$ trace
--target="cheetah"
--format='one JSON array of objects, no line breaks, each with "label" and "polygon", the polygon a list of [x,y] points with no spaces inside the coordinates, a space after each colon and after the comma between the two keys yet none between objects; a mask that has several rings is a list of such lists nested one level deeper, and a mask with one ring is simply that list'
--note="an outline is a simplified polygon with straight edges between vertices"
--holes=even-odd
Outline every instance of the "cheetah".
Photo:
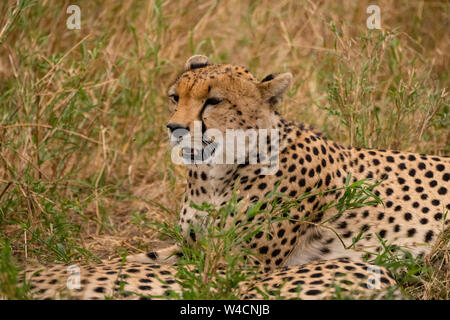
[{"label": "cheetah", "polygon": [[[121,258],[111,261],[105,261],[96,265],[80,266],[78,270],[79,278],[78,283],[71,280],[75,272],[69,272],[66,266],[56,266],[42,270],[38,268],[28,270],[27,275],[30,285],[31,297],[37,299],[67,299],[84,300],[117,299],[137,300],[160,299],[177,299],[182,298],[182,283],[177,276],[177,268],[171,265],[165,264],[123,262]],[[372,299],[386,296],[395,299],[403,298],[395,285],[395,281],[391,273],[384,268],[378,267],[373,273],[371,264],[355,262],[348,259],[335,259],[337,260],[319,261],[304,265],[279,268],[276,272],[270,273],[256,274],[238,287],[236,293],[242,300],[265,299],[300,299],[304,300],[341,298],[362,299]],[[219,270],[218,274],[225,275],[225,270]],[[198,275],[198,271],[192,268],[192,272]],[[377,278],[373,277],[377,273]]]},{"label": "cheetah", "polygon": [[[358,285],[360,291],[368,288],[360,281],[367,276],[363,271],[373,266],[365,261],[376,255],[386,244],[398,246],[415,256],[427,254],[441,231],[448,227],[450,161],[448,157],[423,155],[389,150],[377,150],[347,147],[328,139],[311,127],[283,119],[277,110],[292,80],[291,73],[271,74],[259,81],[243,66],[212,64],[206,56],[196,55],[187,60],[184,70],[168,88],[168,98],[172,115],[167,126],[171,138],[179,131],[192,132],[196,122],[201,124],[202,133],[212,128],[224,133],[228,130],[275,129],[279,131],[278,140],[268,136],[269,148],[277,151],[278,162],[273,174],[262,174],[268,167],[261,159],[255,163],[246,157],[244,163],[195,163],[188,165],[187,186],[179,217],[179,225],[188,242],[193,245],[201,235],[207,213],[192,204],[208,203],[218,208],[222,207],[237,193],[245,211],[260,202],[260,213],[245,218],[250,222],[262,226],[261,230],[244,245],[256,253],[255,265],[261,266],[262,272],[253,284],[247,284],[248,291],[245,297],[250,299],[263,297],[258,289],[264,288],[274,295],[276,291],[288,298],[332,298],[337,273],[349,276],[347,291]],[[118,283],[113,276],[125,269],[127,291],[135,292],[135,297],[154,296],[168,296],[168,291],[180,292],[174,267],[180,255],[180,246],[173,245],[165,249],[128,256],[125,264],[115,263],[86,267],[88,277],[77,298],[101,298],[116,292]],[[335,207],[327,208],[327,204],[337,201],[343,196],[349,178],[351,183],[364,179],[376,182],[372,192],[383,201],[339,213]],[[55,277],[64,278],[64,272],[50,269],[31,279],[34,292],[41,297],[55,296],[55,289],[48,284],[59,283]],[[283,213],[283,218],[267,226],[267,212],[305,194],[310,195]],[[391,287],[395,283],[387,270],[381,267],[383,288]],[[155,286],[151,275],[155,269],[161,270],[157,277],[163,279],[164,284]],[[202,137],[201,145],[204,149],[214,143]],[[267,198],[277,190],[276,202]],[[191,158],[196,152],[192,149],[187,152]],[[243,222],[230,219],[229,224]],[[304,290],[296,290],[299,283]]]},{"label": "cheetah", "polygon": [[[206,56],[196,55],[187,60],[184,71],[169,88],[168,93],[170,107],[173,113],[167,126],[170,135],[181,128],[189,132],[193,130],[194,121],[199,121],[204,129],[213,128],[225,133],[227,129],[278,129],[280,133],[279,144],[279,167],[275,174],[267,175],[260,174],[266,165],[261,163],[225,164],[188,164],[187,188],[180,214],[179,224],[189,242],[195,243],[196,235],[191,226],[201,226],[206,213],[192,207],[191,203],[209,203],[219,207],[225,205],[232,196],[235,187],[239,192],[239,200],[251,204],[263,200],[261,209],[270,210],[273,203],[264,200],[278,184],[278,191],[288,196],[281,198],[281,202],[308,193],[317,193],[332,190],[321,195],[313,195],[302,201],[300,206],[290,210],[288,219],[273,224],[260,232],[247,244],[250,249],[256,251],[260,257],[256,263],[264,266],[268,270],[276,267],[298,265],[322,259],[350,258],[355,261],[363,261],[383,249],[379,239],[387,245],[392,244],[405,249],[415,256],[428,254],[439,233],[448,226],[447,212],[450,208],[450,158],[387,150],[377,150],[347,147],[328,139],[310,127],[283,119],[277,109],[292,80],[291,73],[271,74],[259,81],[243,66],[212,64]],[[370,179],[381,182],[373,191],[383,202],[371,206],[350,210],[338,216],[336,208],[321,210],[329,203],[343,196],[342,188],[349,176],[353,182],[363,179]],[[149,262],[166,261],[174,262],[177,258],[172,254],[178,250],[175,245],[161,251],[130,256],[129,261]],[[250,218],[261,224],[265,222],[264,212]],[[362,233],[358,242],[354,246],[352,240]]]}]

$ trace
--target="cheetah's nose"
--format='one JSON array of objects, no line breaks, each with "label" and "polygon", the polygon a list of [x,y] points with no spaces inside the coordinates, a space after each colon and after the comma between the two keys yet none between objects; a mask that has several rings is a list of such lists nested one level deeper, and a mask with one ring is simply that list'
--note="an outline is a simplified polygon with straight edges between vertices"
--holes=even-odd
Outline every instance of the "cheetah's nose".
[{"label": "cheetah's nose", "polygon": [[185,127],[177,123],[169,123],[166,127],[169,129],[172,134],[174,134],[176,130],[177,136],[183,136],[189,132],[188,128]]}]

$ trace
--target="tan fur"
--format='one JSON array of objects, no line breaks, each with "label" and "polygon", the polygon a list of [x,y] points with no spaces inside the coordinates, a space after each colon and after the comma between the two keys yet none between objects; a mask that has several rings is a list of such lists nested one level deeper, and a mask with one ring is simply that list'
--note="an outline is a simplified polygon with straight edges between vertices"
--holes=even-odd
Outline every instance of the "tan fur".
[{"label": "tan fur", "polygon": [[[31,287],[32,299],[75,299],[84,300],[113,299],[171,299],[182,298],[182,280],[176,277],[177,270],[175,266],[146,263],[132,263],[116,260],[88,266],[80,266],[80,288],[67,287],[68,277],[74,277],[72,273],[67,272],[67,267],[61,266],[54,267],[38,272],[39,269],[28,269],[27,278]],[[376,298],[389,289],[394,295],[390,298],[401,298],[395,287],[395,281],[387,270],[379,267],[379,278],[372,288],[369,278],[373,276],[367,269],[374,267],[367,263],[356,263],[342,258],[341,260],[319,261],[302,266],[286,267],[269,274],[249,275],[249,281],[242,283],[235,289],[237,294],[243,299],[260,299],[267,298],[302,299],[353,298]],[[219,270],[220,275],[224,277],[224,270]],[[193,273],[198,273],[195,269],[191,268]]]}]

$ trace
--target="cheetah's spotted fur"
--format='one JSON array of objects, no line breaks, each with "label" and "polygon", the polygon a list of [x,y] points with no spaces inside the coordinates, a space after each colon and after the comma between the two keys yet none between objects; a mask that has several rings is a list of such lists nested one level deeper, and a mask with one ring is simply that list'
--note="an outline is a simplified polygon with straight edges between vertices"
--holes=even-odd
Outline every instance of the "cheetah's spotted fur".
[{"label": "cheetah's spotted fur", "polygon": [[[87,299],[94,300],[107,298],[120,299],[164,299],[178,297],[182,295],[181,287],[176,278],[177,269],[173,266],[164,264],[144,263],[124,263],[120,260],[106,262],[93,266],[81,266],[80,271],[80,288],[73,287],[69,290],[67,284],[68,279],[74,274],[66,272],[66,267],[58,266],[38,272],[34,269],[29,271],[27,275],[31,282],[31,292],[33,296],[42,299]],[[337,296],[337,290],[345,297],[369,299],[380,296],[390,289],[394,298],[400,297],[394,285],[395,281],[389,271],[380,267],[379,289],[371,288],[377,284],[369,279],[372,274],[368,268],[372,268],[372,264],[354,262],[347,259],[337,259],[326,261],[319,261],[301,266],[283,267],[272,273],[259,275],[252,280],[240,285],[243,299],[283,298],[288,299],[323,299]],[[218,272],[223,276],[224,270]]]}]

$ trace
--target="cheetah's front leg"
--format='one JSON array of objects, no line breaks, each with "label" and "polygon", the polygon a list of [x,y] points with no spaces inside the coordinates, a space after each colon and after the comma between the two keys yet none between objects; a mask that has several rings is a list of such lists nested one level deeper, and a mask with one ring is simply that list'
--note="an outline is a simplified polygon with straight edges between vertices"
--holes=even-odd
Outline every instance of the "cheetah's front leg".
[{"label": "cheetah's front leg", "polygon": [[153,263],[175,264],[178,260],[181,255],[182,255],[180,247],[177,245],[171,245],[171,246],[146,253],[143,253],[127,256],[127,262]]}]

